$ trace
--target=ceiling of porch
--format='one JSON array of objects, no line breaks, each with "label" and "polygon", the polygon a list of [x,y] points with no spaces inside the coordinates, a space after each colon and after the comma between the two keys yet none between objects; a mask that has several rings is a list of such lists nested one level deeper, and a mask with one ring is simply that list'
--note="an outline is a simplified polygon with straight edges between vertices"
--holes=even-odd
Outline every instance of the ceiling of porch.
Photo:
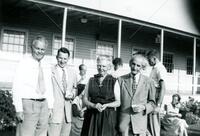
[{"label": "ceiling of porch", "polygon": [[[58,17],[62,18],[64,10],[62,8],[58,8],[58,7],[41,4],[39,4],[23,0],[1,0],[0,2],[2,3],[1,5],[4,13],[9,13],[11,14],[17,12],[30,12],[34,13],[41,12],[47,16],[51,17],[52,20],[57,19],[53,17]],[[104,24],[112,26],[118,26],[118,20],[106,17],[96,15],[89,13],[77,11],[78,10],[69,9],[67,14],[68,18],[67,18],[69,22],[80,21],[83,17],[88,20],[86,21],[89,22],[94,23],[99,25]],[[132,35],[136,34],[137,33],[144,33],[153,34],[155,35],[160,34],[160,30],[158,29],[153,28],[132,23],[128,22],[123,22],[122,29],[129,29],[134,32],[133,33]],[[170,33],[166,33],[166,37],[167,36],[179,39],[187,39],[186,37],[178,35],[179,34]],[[194,17],[197,18],[197,11],[200,11],[198,10],[194,10]],[[200,22],[199,18],[195,20],[198,21]]]}]

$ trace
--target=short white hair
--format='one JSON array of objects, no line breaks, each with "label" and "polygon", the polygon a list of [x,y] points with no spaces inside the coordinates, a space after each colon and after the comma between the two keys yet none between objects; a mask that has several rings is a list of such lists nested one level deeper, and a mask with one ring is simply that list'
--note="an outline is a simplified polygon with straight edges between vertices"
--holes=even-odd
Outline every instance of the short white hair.
[{"label": "short white hair", "polygon": [[32,42],[32,46],[34,46],[38,43],[37,42],[41,41],[39,42],[44,42],[45,44],[46,49],[48,45],[48,42],[44,36],[43,35],[39,35],[35,37]]},{"label": "short white hair", "polygon": [[97,64],[103,61],[107,61],[106,62],[107,65],[111,64],[111,62],[109,58],[104,56],[99,56],[97,59]]},{"label": "short white hair", "polygon": [[148,65],[148,61],[146,57],[144,55],[140,54],[134,54],[130,60],[129,62],[129,66],[136,58],[138,58],[142,59],[142,69],[145,70]]}]

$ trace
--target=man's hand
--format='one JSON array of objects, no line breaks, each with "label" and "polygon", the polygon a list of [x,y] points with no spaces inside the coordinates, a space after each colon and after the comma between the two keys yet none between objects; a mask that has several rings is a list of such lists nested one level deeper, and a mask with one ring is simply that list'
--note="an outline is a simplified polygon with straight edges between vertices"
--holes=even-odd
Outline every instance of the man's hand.
[{"label": "man's hand", "polygon": [[66,100],[72,100],[74,97],[74,95],[72,94],[67,94],[65,97]]},{"label": "man's hand", "polygon": [[17,112],[16,114],[17,122],[22,123],[24,120],[24,116],[23,112]]},{"label": "man's hand", "polygon": [[156,108],[155,106],[154,112],[160,113],[161,109],[158,105]]},{"label": "man's hand", "polygon": [[82,109],[79,114],[79,115],[82,119],[84,117],[84,113],[85,113]]},{"label": "man's hand", "polygon": [[141,112],[145,110],[145,106],[140,104],[136,105],[138,104],[134,105],[136,104],[132,105],[132,108],[133,112],[137,112],[137,113]]}]

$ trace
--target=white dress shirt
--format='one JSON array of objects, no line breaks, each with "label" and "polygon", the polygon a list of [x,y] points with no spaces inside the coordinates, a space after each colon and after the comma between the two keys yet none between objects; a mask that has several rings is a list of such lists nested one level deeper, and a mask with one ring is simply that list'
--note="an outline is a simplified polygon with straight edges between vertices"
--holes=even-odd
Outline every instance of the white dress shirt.
[{"label": "white dress shirt", "polygon": [[62,68],[58,65],[56,65],[56,68],[58,72],[58,74],[61,80],[63,75],[63,69],[65,71],[66,79],[66,84],[67,82],[66,88],[67,86],[66,91],[66,96],[71,95],[75,96],[76,94],[73,90],[72,92],[72,88],[74,89],[74,85],[73,88],[71,85],[69,82],[70,82],[70,78],[72,77],[68,76],[71,74],[67,72],[70,72],[76,75],[73,69],[67,66],[63,68]]},{"label": "white dress shirt", "polygon": [[110,74],[115,78],[117,78],[125,74],[124,73],[124,72],[122,68],[121,67],[115,71],[114,71]]},{"label": "white dress shirt", "polygon": [[77,77],[78,84],[85,84],[86,85],[87,84],[89,80],[88,76],[84,75],[83,80],[82,78],[79,73],[77,76]]},{"label": "white dress shirt", "polygon": [[66,69],[68,68],[64,67],[66,68],[62,68],[58,65],[56,65],[56,68],[58,72],[58,74],[61,80],[63,77],[62,78],[63,74],[63,69],[65,71],[66,79],[66,83],[68,83],[68,79],[69,81],[68,76],[69,78],[68,73]]},{"label": "white dress shirt", "polygon": [[45,87],[45,91],[44,94],[38,93],[37,94],[36,90],[38,86],[38,82],[39,66],[39,62],[29,55],[25,55],[23,59],[19,62],[18,69],[17,67],[15,78],[13,84],[13,90],[12,88],[13,94],[13,102],[15,106],[17,112],[23,112],[22,99],[35,99],[46,98],[48,103],[48,108],[53,108],[53,99],[54,101],[53,95],[53,91],[51,77],[51,68],[49,64],[45,63],[44,58],[41,61],[41,66],[43,70],[43,74]]},{"label": "white dress shirt", "polygon": [[135,82],[137,86],[139,82],[139,80],[141,73],[139,73],[135,75]]},{"label": "white dress shirt", "polygon": [[152,70],[150,74],[150,78],[154,80],[153,81],[155,85],[156,89],[157,88],[161,87],[159,85],[159,83],[160,80],[166,81],[166,77],[167,73],[166,69],[162,63],[160,62],[156,64],[152,69]]}]

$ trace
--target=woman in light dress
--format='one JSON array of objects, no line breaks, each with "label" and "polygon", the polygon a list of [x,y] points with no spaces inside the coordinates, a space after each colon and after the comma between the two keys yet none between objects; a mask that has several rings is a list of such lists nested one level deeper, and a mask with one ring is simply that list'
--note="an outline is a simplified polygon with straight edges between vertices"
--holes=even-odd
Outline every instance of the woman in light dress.
[{"label": "woman in light dress", "polygon": [[174,94],[172,97],[172,101],[168,106],[167,104],[166,111],[167,109],[166,114],[163,120],[162,121],[162,126],[165,131],[171,133],[169,134],[174,133],[173,135],[176,136],[188,136],[187,132],[187,128],[188,126],[185,120],[180,118],[183,116],[179,113],[180,104],[180,100],[181,98],[178,94]]}]

